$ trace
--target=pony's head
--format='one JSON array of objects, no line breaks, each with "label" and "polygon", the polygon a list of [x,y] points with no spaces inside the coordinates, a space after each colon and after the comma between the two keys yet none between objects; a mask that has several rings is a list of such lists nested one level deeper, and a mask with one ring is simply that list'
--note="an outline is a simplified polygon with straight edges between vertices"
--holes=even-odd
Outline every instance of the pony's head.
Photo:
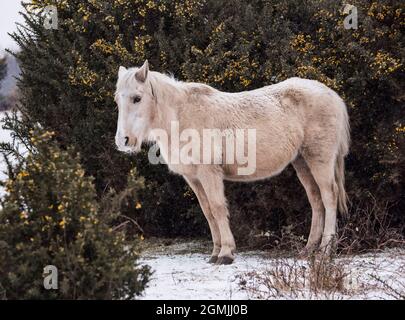
[{"label": "pony's head", "polygon": [[150,81],[148,61],[146,61],[141,68],[131,68],[127,69],[121,66],[119,69],[115,96],[115,100],[118,106],[118,120],[115,140],[118,150],[126,152],[135,152],[140,150],[143,141],[147,139],[151,128],[151,124],[154,116],[155,98],[151,82]]}]

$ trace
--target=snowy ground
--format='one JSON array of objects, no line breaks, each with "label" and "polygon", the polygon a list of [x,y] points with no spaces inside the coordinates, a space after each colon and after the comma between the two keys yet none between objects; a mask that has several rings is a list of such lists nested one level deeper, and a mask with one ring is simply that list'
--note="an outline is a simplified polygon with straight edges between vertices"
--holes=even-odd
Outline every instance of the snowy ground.
[{"label": "snowy ground", "polygon": [[185,253],[188,246],[190,251],[195,251],[196,243],[184,243],[182,244],[169,246],[163,250],[152,250],[144,252],[142,262],[140,263],[150,265],[154,273],[148,287],[145,292],[144,299],[248,299],[248,293],[238,290],[238,282],[234,276],[259,267],[264,264],[264,258],[259,255],[252,253],[239,254],[236,263],[226,266],[222,265],[218,266],[207,263],[210,255],[201,253]]},{"label": "snowy ground", "polygon": [[[287,264],[307,268],[309,264],[304,260],[299,260],[292,258],[275,258],[267,257],[263,252],[244,252],[238,254],[234,264],[223,266],[212,265],[207,263],[209,256],[195,251],[197,243],[185,243],[146,250],[141,262],[150,266],[154,272],[148,287],[145,291],[143,299],[286,299],[395,299],[405,295],[405,249],[398,249],[352,257],[338,258],[337,263],[345,268],[344,289],[330,292],[314,292],[305,288],[287,289],[275,295],[274,291],[263,285],[264,275],[274,268],[280,269],[280,265]],[[301,278],[297,283],[304,283]]]}]

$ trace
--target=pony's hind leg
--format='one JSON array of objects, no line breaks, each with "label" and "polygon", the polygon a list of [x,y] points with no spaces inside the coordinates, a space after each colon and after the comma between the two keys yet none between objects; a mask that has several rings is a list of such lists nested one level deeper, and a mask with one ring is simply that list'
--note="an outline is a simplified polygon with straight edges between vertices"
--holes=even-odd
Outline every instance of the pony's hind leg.
[{"label": "pony's hind leg", "polygon": [[213,244],[213,250],[209,262],[213,263],[217,262],[218,256],[220,252],[221,248],[221,240],[219,228],[211,211],[207,196],[199,180],[194,178],[190,178],[183,176],[191,188],[194,192],[199,202],[201,208],[208,222],[210,228]]},{"label": "pony's hind leg", "polygon": [[304,159],[300,155],[291,163],[296,171],[298,178],[303,186],[305,190],[310,204],[312,209],[311,227],[307,243],[304,250],[301,253],[301,255],[307,255],[311,253],[317,249],[322,237],[324,226],[325,214],[325,210],[323,205],[320,191],[318,186],[311,172]]},{"label": "pony's hind leg", "polygon": [[319,188],[325,210],[325,222],[320,249],[326,253],[329,254],[334,245],[336,230],[337,209],[338,191],[334,173],[336,159],[334,157],[329,157],[328,161],[319,161],[319,159],[311,161],[306,160],[306,161]]}]

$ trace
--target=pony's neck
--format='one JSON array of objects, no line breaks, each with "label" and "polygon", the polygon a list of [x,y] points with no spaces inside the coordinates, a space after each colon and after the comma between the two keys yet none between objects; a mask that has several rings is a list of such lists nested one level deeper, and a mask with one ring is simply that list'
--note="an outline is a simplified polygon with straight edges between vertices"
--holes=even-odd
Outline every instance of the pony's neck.
[{"label": "pony's neck", "polygon": [[150,72],[149,80],[153,89],[156,101],[156,111],[154,119],[153,127],[165,129],[169,129],[171,121],[178,121],[179,108],[185,103],[187,96],[186,84],[171,78],[163,74],[154,71]]}]

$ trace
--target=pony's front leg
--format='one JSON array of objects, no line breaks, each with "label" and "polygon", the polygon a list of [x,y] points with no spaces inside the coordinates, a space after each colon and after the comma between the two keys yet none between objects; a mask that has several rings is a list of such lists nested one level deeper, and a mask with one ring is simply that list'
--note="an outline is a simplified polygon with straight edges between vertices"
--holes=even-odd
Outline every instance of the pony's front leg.
[{"label": "pony's front leg", "polygon": [[221,241],[221,247],[216,264],[231,264],[234,259],[234,253],[236,248],[234,238],[229,225],[229,213],[226,204],[226,200],[224,192],[224,187],[222,175],[217,172],[211,172],[207,170],[204,174],[199,175],[198,177],[207,196],[211,211],[219,228]]},{"label": "pony's front leg", "polygon": [[212,237],[213,245],[213,249],[211,257],[208,263],[215,263],[217,262],[221,247],[221,241],[220,232],[217,224],[213,215],[212,215],[210,207],[207,196],[199,180],[194,178],[190,178],[185,176],[184,177],[186,181],[194,192],[199,202],[201,208],[208,222],[210,229]]}]

